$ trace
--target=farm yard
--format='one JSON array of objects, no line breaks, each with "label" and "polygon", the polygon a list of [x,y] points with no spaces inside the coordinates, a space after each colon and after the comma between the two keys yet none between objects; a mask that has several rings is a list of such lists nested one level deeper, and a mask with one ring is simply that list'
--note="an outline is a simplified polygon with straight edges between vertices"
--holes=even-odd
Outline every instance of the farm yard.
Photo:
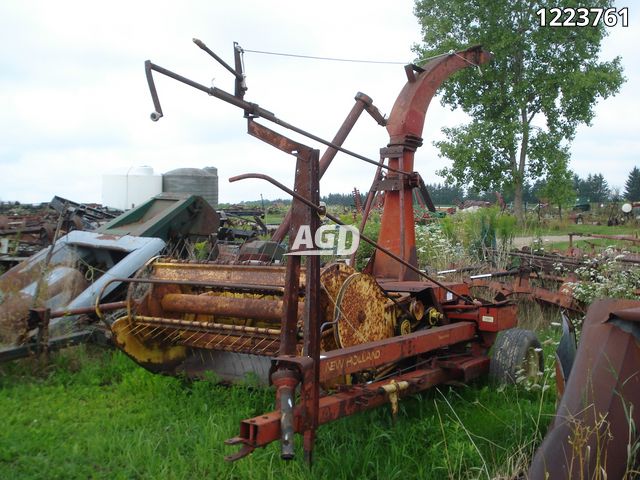
[{"label": "farm yard", "polygon": [[598,0],[590,8],[521,1],[408,0],[305,3],[285,0],[276,9],[266,2],[113,3],[97,6],[71,0],[1,5],[0,32],[9,48],[1,52],[0,210],[0,479],[187,479],[372,479],[629,480],[640,478],[640,208],[639,140],[633,118],[640,106],[640,68],[634,7]]},{"label": "farm yard", "polygon": [[[140,368],[122,352],[88,344],[50,353],[48,359],[35,357],[0,366],[0,407],[4,413],[0,433],[0,477],[7,478],[202,478],[514,478],[526,470],[553,417],[557,405],[554,353],[561,335],[559,308],[523,298],[519,301],[518,327],[535,330],[544,349],[545,371],[536,381],[522,377],[513,385],[497,385],[484,378],[466,385],[455,381],[418,395],[402,397],[395,420],[388,405],[322,426],[318,435],[312,469],[304,461],[282,462],[277,443],[258,450],[242,461],[230,463],[223,459],[238,447],[226,446],[223,441],[234,436],[241,420],[275,409],[273,388],[262,387],[250,373],[238,384],[231,386],[212,373],[200,380],[156,375]],[[456,215],[444,222],[418,226],[417,243],[421,261],[433,270],[477,264],[488,252],[477,244],[482,219],[493,219],[501,242],[527,241],[531,246],[537,238],[549,250],[559,251],[542,230],[520,229],[506,217],[495,223],[502,214],[492,210]],[[564,231],[595,232],[604,235],[629,235],[635,228],[563,224],[556,221],[546,231],[556,236]],[[375,235],[380,221],[374,219],[367,233]],[[508,260],[500,247],[494,253],[498,261]],[[611,249],[623,242],[608,240]],[[459,233],[448,237],[446,231]]]}]

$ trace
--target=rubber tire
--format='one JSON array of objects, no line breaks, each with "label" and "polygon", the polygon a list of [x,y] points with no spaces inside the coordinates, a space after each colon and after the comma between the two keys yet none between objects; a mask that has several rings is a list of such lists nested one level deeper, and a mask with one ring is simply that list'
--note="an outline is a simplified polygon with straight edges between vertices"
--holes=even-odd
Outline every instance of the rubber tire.
[{"label": "rubber tire", "polygon": [[[537,349],[542,347],[535,333],[529,330],[514,328],[499,333],[493,346],[491,354],[489,377],[491,381],[501,384],[515,384],[518,376],[518,371],[525,367],[528,352],[532,349]],[[540,352],[536,352],[538,359],[538,372],[544,372],[544,355]]]}]

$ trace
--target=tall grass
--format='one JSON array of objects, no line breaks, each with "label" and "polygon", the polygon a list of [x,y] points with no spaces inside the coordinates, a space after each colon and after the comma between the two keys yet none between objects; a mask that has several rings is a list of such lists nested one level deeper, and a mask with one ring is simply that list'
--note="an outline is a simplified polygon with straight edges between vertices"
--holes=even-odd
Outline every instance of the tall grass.
[{"label": "tall grass", "polygon": [[554,397],[514,386],[501,391],[480,382],[466,387],[448,387],[401,399],[398,419],[393,423],[389,408],[383,407],[339,420],[320,428],[315,453],[316,462],[310,471],[300,457],[289,463],[280,460],[278,444],[273,444],[236,463],[226,463],[222,458],[235,450],[222,442],[237,434],[239,421],[273,409],[274,392],[249,385],[229,387],[210,381],[187,381],[183,379],[153,375],[141,369],[120,352],[78,347],[52,355],[52,364],[48,366],[29,361],[3,366],[0,372],[0,478],[255,478],[259,479],[446,478],[494,478],[524,463],[515,461],[542,432],[554,407]]},{"label": "tall grass", "polygon": [[416,244],[420,266],[439,270],[472,265],[480,263],[488,263],[495,267],[501,267],[506,264],[507,254],[511,248],[516,228],[516,218],[495,208],[484,208],[473,212],[459,212],[430,224],[416,227]]}]

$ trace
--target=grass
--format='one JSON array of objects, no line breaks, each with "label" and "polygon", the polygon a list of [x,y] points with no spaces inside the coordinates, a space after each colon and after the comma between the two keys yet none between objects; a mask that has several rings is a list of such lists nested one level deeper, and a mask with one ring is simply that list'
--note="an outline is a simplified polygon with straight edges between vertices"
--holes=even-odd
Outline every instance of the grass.
[{"label": "grass", "polygon": [[280,224],[284,218],[285,217],[285,213],[268,213],[263,220],[264,223],[267,224],[271,225]]},{"label": "grass", "polygon": [[190,382],[183,379],[153,375],[140,368],[118,351],[106,351],[83,346],[54,354],[50,365],[43,367],[33,360],[3,366],[0,375],[0,478],[141,478],[238,478],[281,479],[422,478],[491,478],[503,476],[526,464],[535,444],[540,441],[554,407],[553,394],[511,387],[501,391],[480,382],[468,387],[445,387],[401,400],[398,418],[394,425],[388,406],[361,413],[321,427],[315,450],[315,462],[311,472],[303,461],[299,444],[297,459],[287,463],[279,459],[278,443],[273,444],[236,463],[227,463],[222,458],[235,450],[222,444],[224,440],[237,434],[239,421],[273,409],[273,391],[249,386],[228,387],[207,381]]},{"label": "grass", "polygon": [[[303,461],[299,441],[297,448],[298,457],[292,462],[281,461],[277,442],[235,463],[226,463],[223,458],[237,449],[222,443],[237,434],[240,421],[274,409],[274,391],[249,385],[228,387],[209,381],[194,381],[154,375],[140,368],[121,353],[82,346],[53,354],[49,365],[40,365],[35,359],[0,366],[0,478],[22,479],[129,478],[318,479],[407,479],[510,478],[526,469],[555,409],[555,389],[497,388],[480,381],[468,386],[444,387],[401,399],[399,416],[393,423],[388,406],[354,415],[319,428],[314,465],[311,471]],[[553,383],[552,347],[556,335],[547,330],[540,335],[545,344],[547,363],[547,382]],[[522,318],[536,328],[542,327],[539,311],[530,308]]]},{"label": "grass", "polygon": [[[580,237],[575,237],[573,241],[573,246],[582,250],[587,254],[591,253],[594,249],[597,252],[609,247],[613,247],[619,250],[631,252],[640,252],[640,246],[631,242],[607,239],[602,239],[580,240]],[[565,251],[569,249],[569,241],[564,242],[551,242],[544,247],[551,250]]]},{"label": "grass", "polygon": [[631,224],[615,226],[600,225],[580,224],[572,224],[570,223],[563,228],[568,233],[596,234],[615,235],[630,235],[635,234],[637,235],[640,229],[638,225]]},{"label": "grass", "polygon": [[637,235],[640,230],[639,225],[632,223],[624,225],[612,226],[607,226],[606,223],[599,225],[587,224],[576,224],[568,220],[561,221],[556,219],[550,221],[541,223],[535,222],[519,229],[517,236],[554,235],[565,235],[570,233],[593,234],[616,235]]}]

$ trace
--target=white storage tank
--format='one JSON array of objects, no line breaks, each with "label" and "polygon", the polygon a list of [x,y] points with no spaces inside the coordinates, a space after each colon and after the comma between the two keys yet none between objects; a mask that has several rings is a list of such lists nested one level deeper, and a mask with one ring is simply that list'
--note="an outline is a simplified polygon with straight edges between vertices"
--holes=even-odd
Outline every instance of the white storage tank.
[{"label": "white storage tank", "polygon": [[205,199],[212,207],[216,208],[218,203],[218,181],[217,168],[213,167],[205,167],[204,169],[194,168],[181,168],[170,171],[163,175],[163,192],[168,193],[175,193],[199,195]]},{"label": "white storage tank", "polygon": [[122,210],[128,210],[145,202],[162,192],[162,175],[154,173],[153,167],[148,166],[137,166],[115,173],[102,175],[102,204],[105,206]]}]

